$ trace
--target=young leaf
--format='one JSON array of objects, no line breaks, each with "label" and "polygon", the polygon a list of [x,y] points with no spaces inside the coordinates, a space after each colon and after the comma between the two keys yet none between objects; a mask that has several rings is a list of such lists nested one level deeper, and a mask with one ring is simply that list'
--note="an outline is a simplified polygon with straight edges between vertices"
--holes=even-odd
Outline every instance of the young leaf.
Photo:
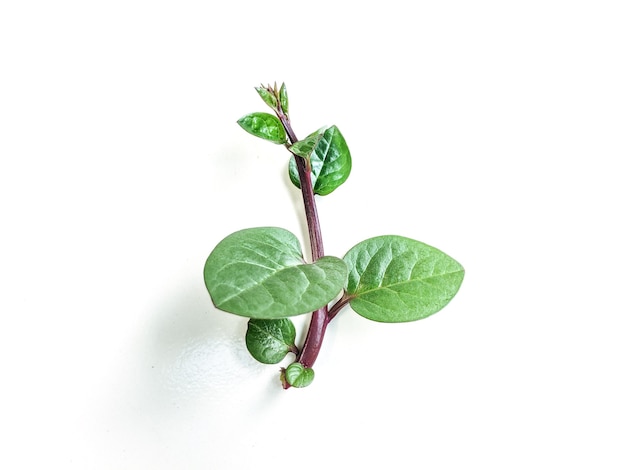
[{"label": "young leaf", "polygon": [[303,388],[311,384],[314,378],[314,373],[313,369],[304,367],[303,365],[297,362],[294,362],[287,367],[284,371],[284,380],[290,385],[297,388]]},{"label": "young leaf", "polygon": [[[310,160],[312,173],[311,176],[315,194],[328,195],[347,180],[351,170],[351,156],[346,142],[339,130],[336,126],[332,126],[324,130],[324,131],[310,155]],[[299,178],[295,161],[295,157],[292,157],[289,166],[289,173],[291,181],[299,188],[300,184]],[[321,132],[317,131],[306,138],[305,140]]]},{"label": "young leaf", "polygon": [[[308,160],[311,154],[317,147],[326,129],[322,128],[303,139],[290,146],[289,149],[292,153]],[[296,177],[298,177],[296,168]],[[298,179],[298,185],[299,183],[299,177]]]},{"label": "young leaf", "polygon": [[273,110],[277,110],[277,100],[275,95],[269,90],[262,86],[260,87],[256,87],[255,89],[266,104]]},{"label": "young leaf", "polygon": [[459,289],[464,276],[464,269],[459,263],[439,250],[416,240],[398,236],[382,236],[366,240],[358,244],[348,251],[344,258],[349,270],[346,292],[351,298],[350,305],[353,310],[365,318],[386,323],[413,321],[424,318],[439,311],[452,299]]},{"label": "young leaf", "polygon": [[295,349],[295,344],[296,331],[293,323],[287,318],[273,320],[249,319],[245,340],[247,348],[250,353],[257,361],[267,364],[275,364],[279,362],[291,351]]},{"label": "young leaf", "polygon": [[268,113],[261,112],[257,112],[246,115],[237,121],[242,128],[254,136],[270,141],[277,144],[283,144],[287,142],[286,134],[285,130],[280,121],[277,117]]},{"label": "young leaf", "polygon": [[222,310],[246,317],[262,319],[275,319],[307,313],[318,309],[326,305],[339,294],[345,284],[347,273],[346,264],[340,259],[329,256],[322,257],[313,264],[305,264],[298,239],[289,231],[273,227],[242,229],[226,237],[216,246],[207,259],[204,270],[205,284],[216,307]]},{"label": "young leaf", "polygon": [[289,108],[287,91],[286,86],[283,82],[282,84],[279,93],[279,97],[282,110],[286,116],[287,115],[288,115],[289,110],[287,109]]}]

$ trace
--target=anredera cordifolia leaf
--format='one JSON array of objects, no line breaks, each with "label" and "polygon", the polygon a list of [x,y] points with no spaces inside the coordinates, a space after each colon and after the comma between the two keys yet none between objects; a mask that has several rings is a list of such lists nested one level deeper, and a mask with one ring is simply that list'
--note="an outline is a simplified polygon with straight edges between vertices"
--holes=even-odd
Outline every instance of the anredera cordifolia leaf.
[{"label": "anredera cordifolia leaf", "polygon": [[288,115],[289,111],[289,107],[287,91],[286,84],[282,83],[279,93],[279,97],[282,110],[285,115]]},{"label": "anredera cordifolia leaf", "polygon": [[287,367],[284,372],[284,378],[288,384],[294,387],[299,388],[303,388],[311,384],[314,378],[314,373],[313,369],[305,367],[301,364],[297,362],[294,362]]},{"label": "anredera cordifolia leaf", "polygon": [[255,136],[272,142],[278,144],[285,144],[287,140],[285,129],[277,117],[268,113],[261,112],[257,112],[246,115],[237,121],[240,126],[249,133]]},{"label": "anredera cordifolia leaf", "polygon": [[295,235],[284,229],[273,227],[243,229],[228,236],[216,246],[207,259],[204,270],[205,283],[214,304],[219,309],[245,317],[263,319],[277,319],[315,311],[326,305],[342,291],[347,277],[347,269],[343,260],[330,256],[323,257],[312,264],[305,264],[299,242]]},{"label": "anredera cordifolia leaf", "polygon": [[291,351],[295,350],[295,342],[296,332],[295,327],[291,320],[287,318],[273,320],[251,319],[248,322],[248,326],[245,339],[247,348],[250,353],[257,361],[267,364],[275,364],[279,362]]},{"label": "anredera cordifolia leaf", "polygon": [[263,100],[272,110],[276,110],[278,101],[275,95],[269,90],[262,86],[260,87],[256,87],[255,89],[260,96]]},{"label": "anredera cordifolia leaf", "polygon": [[[328,195],[347,180],[351,170],[352,164],[350,152],[343,136],[335,125],[325,129],[310,156],[311,174],[312,182],[315,194],[322,195]],[[300,183],[294,156],[292,157],[289,166],[289,173],[291,181],[299,188]],[[310,135],[313,136],[321,131],[317,131]]]},{"label": "anredera cordifolia leaf", "polygon": [[[325,128],[323,128],[311,134],[304,139],[298,141],[289,147],[289,149],[292,153],[305,159],[309,160],[312,152],[316,149],[324,133]],[[298,177],[296,168],[296,177]],[[298,179],[298,186],[299,184],[299,177]]]},{"label": "anredera cordifolia leaf", "polygon": [[351,297],[350,305],[353,310],[365,318],[386,323],[404,322],[422,319],[437,312],[450,302],[460,288],[464,275],[464,269],[457,261],[435,248],[415,240],[398,236],[380,236],[363,241],[348,251],[344,258],[349,270],[346,294]]}]

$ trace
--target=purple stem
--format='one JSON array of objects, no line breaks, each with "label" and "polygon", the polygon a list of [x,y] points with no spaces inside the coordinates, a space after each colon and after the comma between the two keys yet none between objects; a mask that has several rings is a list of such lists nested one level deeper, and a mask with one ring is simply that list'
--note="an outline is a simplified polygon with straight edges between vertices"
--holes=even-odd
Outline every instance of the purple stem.
[{"label": "purple stem", "polygon": [[[305,159],[294,155],[298,172],[310,240],[312,260],[314,262],[324,255],[323,243],[311,177],[311,171]],[[330,320],[327,305],[318,310],[313,312],[305,341],[297,361],[306,367],[312,367],[320,351],[327,326]],[[298,140],[291,126],[290,120],[280,110],[277,114],[284,127],[291,144],[295,144]]]}]

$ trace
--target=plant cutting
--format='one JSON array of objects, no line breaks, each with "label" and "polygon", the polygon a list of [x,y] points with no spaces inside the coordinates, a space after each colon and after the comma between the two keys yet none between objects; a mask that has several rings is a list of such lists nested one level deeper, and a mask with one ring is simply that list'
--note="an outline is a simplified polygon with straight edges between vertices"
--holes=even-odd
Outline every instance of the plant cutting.
[{"label": "plant cutting", "polygon": [[[278,227],[247,228],[229,235],[219,242],[207,258],[204,268],[205,284],[216,309],[249,318],[245,340],[248,351],[258,361],[267,364],[279,364],[289,353],[294,356],[293,362],[279,371],[283,389],[307,387],[314,379],[313,366],[318,356],[328,324],[347,306],[366,319],[387,323],[411,322],[425,318],[441,310],[458,292],[464,276],[464,269],[458,262],[438,249],[414,239],[396,235],[383,235],[358,242],[342,257],[325,255],[315,197],[328,196],[348,179],[352,166],[352,158],[344,137],[336,126],[322,127],[299,141],[291,125],[287,90],[284,84],[279,86],[257,86],[256,91],[274,113],[256,112],[243,116],[237,123],[246,131],[254,136],[285,147],[289,156],[288,170],[291,183],[301,191],[311,250],[309,262],[303,255],[299,239],[293,233]],[[290,317],[311,314],[304,342],[298,347],[296,329]]]}]

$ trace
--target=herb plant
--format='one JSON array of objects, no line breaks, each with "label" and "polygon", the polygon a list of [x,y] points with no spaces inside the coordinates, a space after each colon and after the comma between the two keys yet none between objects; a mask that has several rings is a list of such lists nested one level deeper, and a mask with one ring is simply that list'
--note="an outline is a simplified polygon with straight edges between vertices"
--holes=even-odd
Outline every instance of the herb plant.
[{"label": "herb plant", "polygon": [[[344,137],[336,126],[323,127],[299,141],[292,129],[287,92],[284,83],[279,89],[276,85],[256,87],[257,92],[275,114],[259,112],[248,114],[237,122],[248,133],[277,144],[284,145],[291,155],[288,167],[290,180],[302,193],[311,249],[311,262],[305,261],[298,237],[285,229],[273,227],[248,228],[229,235],[220,242],[209,255],[204,268],[204,280],[214,305],[220,310],[249,318],[245,341],[248,350],[255,359],[266,364],[278,364],[290,353],[296,358],[287,368],[281,368],[280,377],[284,388],[308,386],[314,378],[313,366],[319,353],[327,326],[346,305],[358,314],[373,321],[390,323],[416,321],[440,311],[456,295],[464,276],[464,269],[459,263],[438,249],[415,240],[395,235],[374,237],[356,244],[343,257],[325,256],[315,197],[329,195],[347,180],[351,170],[352,159]],[[289,317],[311,313],[308,331],[301,347],[296,346],[296,329]]]}]

